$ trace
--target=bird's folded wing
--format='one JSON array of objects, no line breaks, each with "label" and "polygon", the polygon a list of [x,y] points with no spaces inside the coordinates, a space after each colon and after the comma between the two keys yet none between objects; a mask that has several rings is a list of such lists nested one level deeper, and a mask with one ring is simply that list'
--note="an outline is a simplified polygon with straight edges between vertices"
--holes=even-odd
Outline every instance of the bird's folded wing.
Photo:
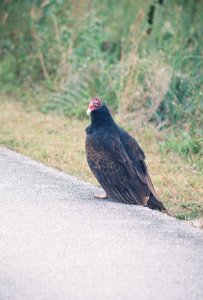
[{"label": "bird's folded wing", "polygon": [[126,151],[128,156],[133,164],[135,170],[137,174],[142,181],[143,183],[147,184],[152,193],[152,194],[156,195],[150,176],[147,167],[145,163],[145,155],[143,151],[135,139],[125,131],[122,128],[121,135],[122,143]]},{"label": "bird's folded wing", "polygon": [[[91,169],[101,185],[110,196],[124,202],[133,204],[137,204],[146,205],[146,197],[149,197],[150,191],[147,183],[140,179],[139,173],[143,171],[141,171],[142,166],[139,165],[139,162],[135,164],[135,163],[130,160],[126,151],[123,145],[120,140],[120,136],[116,136],[114,139],[102,144],[102,149],[97,149],[97,151],[90,151],[91,155],[88,155],[88,162]],[[137,169],[141,169],[138,172]]]}]

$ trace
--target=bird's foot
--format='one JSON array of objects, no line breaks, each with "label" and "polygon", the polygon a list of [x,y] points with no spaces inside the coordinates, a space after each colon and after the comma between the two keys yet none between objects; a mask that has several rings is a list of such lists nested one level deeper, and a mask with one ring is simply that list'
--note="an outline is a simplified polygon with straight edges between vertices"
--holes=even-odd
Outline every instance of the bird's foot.
[{"label": "bird's foot", "polygon": [[111,197],[109,196],[105,193],[105,194],[98,195],[94,195],[95,198],[100,199],[106,199]]}]

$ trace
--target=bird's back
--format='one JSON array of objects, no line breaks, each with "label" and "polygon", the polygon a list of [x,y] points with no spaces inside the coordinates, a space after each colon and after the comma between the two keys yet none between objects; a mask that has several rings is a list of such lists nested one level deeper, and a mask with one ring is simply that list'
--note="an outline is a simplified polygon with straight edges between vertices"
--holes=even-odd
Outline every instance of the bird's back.
[{"label": "bird's back", "polygon": [[91,125],[86,130],[86,149],[87,161],[91,170],[108,195],[113,198],[129,204],[137,204],[147,206],[149,203],[149,207],[161,210],[164,208],[163,204],[157,199],[152,182],[150,177],[144,160],[145,156],[143,151],[135,139],[129,134],[114,122],[107,108],[105,106],[100,109],[92,113]]}]

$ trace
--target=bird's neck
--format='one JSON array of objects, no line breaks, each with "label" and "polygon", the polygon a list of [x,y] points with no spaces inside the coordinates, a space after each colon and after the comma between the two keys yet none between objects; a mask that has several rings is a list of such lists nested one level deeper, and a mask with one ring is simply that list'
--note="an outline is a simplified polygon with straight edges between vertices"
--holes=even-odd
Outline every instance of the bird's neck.
[{"label": "bird's neck", "polygon": [[91,117],[91,126],[94,128],[105,127],[114,126],[112,127],[116,126],[116,125],[108,109],[104,104],[100,109],[93,111],[92,110]]}]

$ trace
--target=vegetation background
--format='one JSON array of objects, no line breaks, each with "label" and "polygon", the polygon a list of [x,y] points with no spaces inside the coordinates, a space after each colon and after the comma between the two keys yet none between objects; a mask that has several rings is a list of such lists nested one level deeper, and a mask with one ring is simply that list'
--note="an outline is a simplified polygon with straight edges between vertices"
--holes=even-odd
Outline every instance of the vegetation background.
[{"label": "vegetation background", "polygon": [[203,0],[197,0],[99,0],[0,0],[0,93],[13,101],[21,102],[26,110],[38,110],[49,115],[52,110],[71,118],[84,119],[89,98],[98,95],[109,105],[120,121],[130,129],[138,131],[145,124],[155,127],[163,137],[159,143],[159,153],[166,153],[172,150],[187,160],[193,170],[202,173],[203,167],[203,12]]}]

